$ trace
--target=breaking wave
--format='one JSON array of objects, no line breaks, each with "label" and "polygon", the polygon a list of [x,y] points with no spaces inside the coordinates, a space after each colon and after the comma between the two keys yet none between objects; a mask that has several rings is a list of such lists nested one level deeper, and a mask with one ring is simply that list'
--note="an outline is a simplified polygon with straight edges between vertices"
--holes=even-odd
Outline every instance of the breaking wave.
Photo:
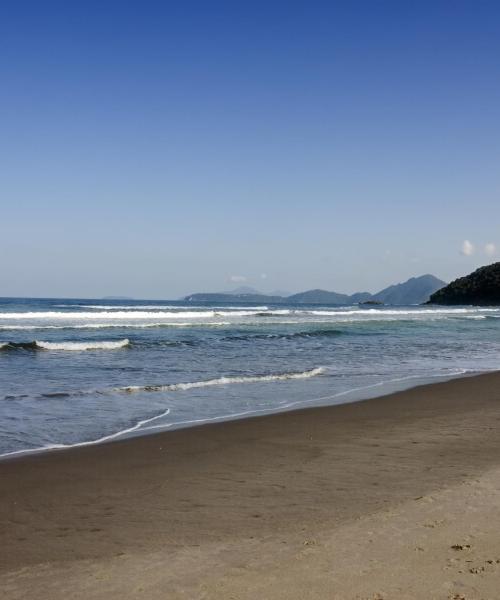
[{"label": "breaking wave", "polygon": [[57,330],[80,329],[100,329],[123,328],[132,328],[136,329],[151,328],[164,328],[187,327],[218,327],[231,325],[231,322],[222,322],[180,322],[168,323],[164,322],[154,323],[105,323],[87,324],[47,325],[0,325],[0,330]]},{"label": "breaking wave", "polygon": [[306,379],[320,375],[326,371],[323,367],[318,367],[313,369],[301,372],[297,372],[256,376],[222,377],[209,380],[194,382],[171,384],[156,385],[136,386],[128,386],[115,388],[115,391],[131,393],[136,392],[178,391],[183,391],[192,389],[232,384],[241,384],[300,379]]},{"label": "breaking wave", "polygon": [[343,310],[316,310],[304,311],[304,313],[321,316],[364,315],[392,316],[417,315],[438,315],[471,314],[487,312],[498,312],[497,308],[432,308],[424,309],[420,308],[407,310],[408,309],[391,309],[381,308],[379,309],[365,309]]},{"label": "breaking wave", "polygon": [[[61,305],[55,305],[58,307],[70,307],[87,308],[101,310],[160,310],[191,311],[193,310],[193,306],[155,305],[89,305],[85,304],[73,305]],[[248,306],[244,305],[234,306],[212,306],[207,309],[200,307],[200,311],[217,309],[226,310],[236,310],[241,311],[243,307],[246,310],[259,310],[263,311],[268,310],[268,306]]]},{"label": "breaking wave", "polygon": [[[194,318],[213,317],[217,315],[216,311],[186,311],[182,312],[162,311],[126,311],[120,310],[116,311],[87,312],[83,311],[77,312],[51,311],[11,313],[0,313],[0,319],[24,320],[29,319],[73,320],[120,319],[147,319],[170,318],[175,319],[180,318],[185,319]],[[250,310],[245,312],[251,313]]]},{"label": "breaking wave", "polygon": [[130,343],[129,339],[114,341],[100,341],[78,342],[52,342],[40,341],[22,342],[18,343],[14,342],[4,342],[0,343],[0,350],[11,350],[15,349],[36,350],[80,351],[91,350],[112,350],[127,347]]},{"label": "breaking wave", "polygon": [[225,316],[254,316],[258,314],[258,311],[252,310],[223,310],[219,311],[215,310],[183,311],[142,311],[132,310],[128,311],[120,310],[115,311],[87,312],[49,311],[8,313],[0,313],[0,320],[45,320],[49,319],[54,320],[98,320],[96,319],[109,320],[123,319],[130,320],[134,319],[141,320],[156,319],[160,318],[171,319],[187,319],[210,318]]}]

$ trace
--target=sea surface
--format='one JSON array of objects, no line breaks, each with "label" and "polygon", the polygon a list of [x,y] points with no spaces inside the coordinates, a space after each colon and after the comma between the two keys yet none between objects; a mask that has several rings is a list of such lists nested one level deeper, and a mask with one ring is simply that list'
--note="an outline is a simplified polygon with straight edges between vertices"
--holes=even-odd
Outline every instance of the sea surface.
[{"label": "sea surface", "polygon": [[37,299],[5,299],[0,299],[0,456],[93,443],[154,431],[295,408],[348,402],[463,374],[495,370],[500,367],[500,309],[468,307],[271,306],[217,305],[161,301]]}]

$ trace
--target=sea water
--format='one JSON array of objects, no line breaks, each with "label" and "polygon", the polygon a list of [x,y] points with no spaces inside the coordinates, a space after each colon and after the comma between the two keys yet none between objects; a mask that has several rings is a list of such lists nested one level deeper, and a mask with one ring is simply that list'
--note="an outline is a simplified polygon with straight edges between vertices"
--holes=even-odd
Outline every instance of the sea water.
[{"label": "sea water", "polygon": [[333,404],[363,399],[430,381],[436,381],[464,374],[498,369],[500,365],[500,308],[454,307],[283,306],[218,305],[165,301],[34,299],[0,299],[0,454],[4,456],[33,451],[93,443],[156,431],[309,406]]}]

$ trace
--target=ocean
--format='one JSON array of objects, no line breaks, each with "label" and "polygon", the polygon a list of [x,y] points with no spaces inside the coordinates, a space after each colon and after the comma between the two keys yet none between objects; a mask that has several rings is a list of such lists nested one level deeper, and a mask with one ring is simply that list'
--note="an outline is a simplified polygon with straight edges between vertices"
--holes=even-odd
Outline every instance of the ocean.
[{"label": "ocean", "polygon": [[163,430],[310,406],[328,405],[365,399],[420,384],[500,368],[500,308],[464,307],[274,306],[216,305],[164,301],[35,299],[0,298],[0,455],[7,456],[29,452],[89,444]]}]

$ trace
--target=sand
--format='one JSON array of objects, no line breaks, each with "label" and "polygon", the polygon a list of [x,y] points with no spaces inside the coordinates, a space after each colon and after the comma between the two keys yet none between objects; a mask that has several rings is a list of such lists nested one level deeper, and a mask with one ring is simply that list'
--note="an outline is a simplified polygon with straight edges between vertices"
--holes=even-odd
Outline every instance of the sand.
[{"label": "sand", "polygon": [[0,514],[2,550],[0,557],[0,596],[9,599],[91,599],[95,598],[228,599],[467,599],[498,600],[500,596],[500,373],[494,373],[425,386],[381,398],[335,407],[315,408],[152,435],[111,443],[0,461]]}]

